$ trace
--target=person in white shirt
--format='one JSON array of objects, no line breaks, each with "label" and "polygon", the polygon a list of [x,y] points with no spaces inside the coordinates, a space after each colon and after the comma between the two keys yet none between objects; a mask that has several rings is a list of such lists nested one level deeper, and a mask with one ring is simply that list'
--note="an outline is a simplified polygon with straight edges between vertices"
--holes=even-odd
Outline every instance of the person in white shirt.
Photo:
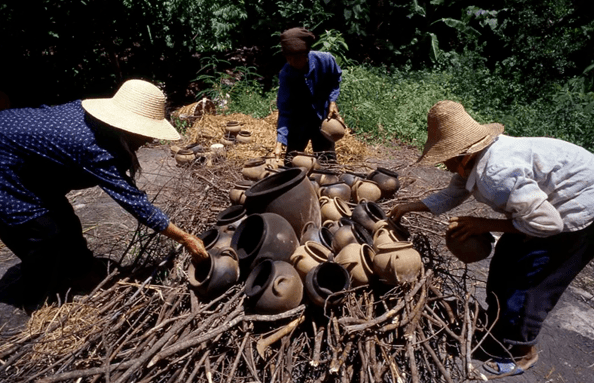
[{"label": "person in white shirt", "polygon": [[506,216],[502,219],[471,217],[451,217],[447,235],[462,241],[473,235],[494,232],[504,233],[497,243],[490,265],[487,287],[488,316],[492,322],[498,318],[491,334],[508,349],[484,365],[485,370],[498,375],[517,375],[536,363],[538,356],[536,347],[538,335],[545,319],[569,284],[594,256],[594,154],[574,144],[553,138],[535,137],[512,137],[503,135],[504,126],[497,123],[481,125],[469,115],[461,104],[451,101],[439,101],[428,112],[428,138],[418,164],[432,165],[443,163],[449,171],[455,173],[448,187],[422,200],[396,205],[388,215],[398,222],[404,214],[413,211],[427,211],[437,215],[449,211],[471,196]]}]

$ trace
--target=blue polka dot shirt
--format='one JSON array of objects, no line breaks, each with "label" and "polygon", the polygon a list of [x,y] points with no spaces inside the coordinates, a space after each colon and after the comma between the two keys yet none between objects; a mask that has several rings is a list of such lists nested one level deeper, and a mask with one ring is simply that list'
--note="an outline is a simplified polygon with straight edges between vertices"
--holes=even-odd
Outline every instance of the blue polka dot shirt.
[{"label": "blue polka dot shirt", "polygon": [[97,128],[86,122],[84,110],[79,100],[69,103],[51,107],[12,109],[0,111],[0,222],[10,226],[18,225],[48,213],[53,196],[63,196],[71,190],[99,186],[120,205],[142,223],[160,233],[169,225],[169,218],[148,200],[147,195],[136,187],[134,182],[126,173],[126,164],[128,160],[102,145],[98,143],[95,132]]}]

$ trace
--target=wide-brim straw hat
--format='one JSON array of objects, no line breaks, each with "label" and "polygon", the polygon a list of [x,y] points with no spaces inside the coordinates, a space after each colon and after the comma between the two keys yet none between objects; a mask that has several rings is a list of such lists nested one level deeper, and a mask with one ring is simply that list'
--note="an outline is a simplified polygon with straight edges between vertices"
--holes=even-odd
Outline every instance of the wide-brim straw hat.
[{"label": "wide-brim straw hat", "polygon": [[504,131],[504,127],[501,123],[480,124],[473,119],[465,110],[462,104],[448,100],[437,102],[428,112],[428,136],[422,155],[417,162],[419,164],[434,165],[455,157],[478,152],[490,145]]},{"label": "wide-brim straw hat", "polygon": [[83,108],[94,117],[116,128],[136,134],[157,139],[172,140],[180,139],[179,132],[165,119],[165,109],[166,99],[162,91],[154,85],[144,80],[133,79],[125,82],[112,98],[92,99],[86,99],[82,101]]}]

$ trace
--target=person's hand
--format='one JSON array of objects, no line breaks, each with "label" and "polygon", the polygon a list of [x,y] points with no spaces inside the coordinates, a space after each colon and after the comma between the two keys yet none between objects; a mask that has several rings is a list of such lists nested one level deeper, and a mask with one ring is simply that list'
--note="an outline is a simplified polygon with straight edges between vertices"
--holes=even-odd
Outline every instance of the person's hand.
[{"label": "person's hand", "polygon": [[387,216],[392,219],[394,222],[399,223],[403,215],[409,212],[418,211],[429,211],[428,207],[420,201],[415,201],[417,202],[412,202],[403,204],[399,204],[393,207]]},{"label": "person's hand", "polygon": [[183,244],[186,249],[192,256],[192,261],[197,262],[205,260],[209,258],[210,256],[206,249],[202,240],[192,234],[188,234],[181,243]]},{"label": "person's hand", "polygon": [[344,121],[340,115],[339,112],[336,102],[330,102],[329,104],[327,120],[328,119],[334,118],[337,119],[343,123],[344,123]]},{"label": "person's hand", "polygon": [[283,146],[281,142],[276,142],[276,144],[274,150],[274,155],[276,159],[280,159],[282,154],[283,148]]},{"label": "person's hand", "polygon": [[476,217],[463,216],[461,217],[454,217],[450,218],[447,234],[448,235],[455,239],[458,239],[462,242],[466,241],[469,236],[480,234],[490,231],[484,223],[485,219]]}]

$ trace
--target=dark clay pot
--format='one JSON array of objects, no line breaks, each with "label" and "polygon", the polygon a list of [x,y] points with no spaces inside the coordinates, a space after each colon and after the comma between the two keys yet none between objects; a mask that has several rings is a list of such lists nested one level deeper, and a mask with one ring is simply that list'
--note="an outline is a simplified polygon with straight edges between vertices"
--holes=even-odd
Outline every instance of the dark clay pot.
[{"label": "dark clay pot", "polygon": [[190,263],[188,271],[188,281],[192,289],[194,289],[199,297],[206,299],[213,299],[221,295],[239,281],[239,267],[237,255],[231,247],[224,248],[216,248],[209,251],[210,258]]},{"label": "dark clay pot", "polygon": [[391,198],[396,192],[400,188],[400,184],[397,173],[388,169],[379,167],[376,170],[369,174],[367,178],[371,180],[376,182],[380,188],[382,194],[382,198]]},{"label": "dark clay pot", "polygon": [[338,173],[328,170],[319,169],[312,171],[309,178],[314,180],[320,185],[325,185],[340,182]]},{"label": "dark clay pot", "polygon": [[347,290],[350,286],[350,276],[347,270],[342,266],[334,262],[323,262],[307,273],[305,280],[305,292],[310,301],[316,305],[322,307],[325,305],[332,306],[341,303],[344,298],[343,294],[330,297],[332,294]]},{"label": "dark clay pot", "polygon": [[320,197],[325,196],[330,197],[328,198],[333,198],[337,197],[347,202],[350,201],[352,192],[350,186],[344,182],[341,181],[339,182],[322,185],[320,186],[319,193]]},{"label": "dark clay pot", "polygon": [[291,168],[271,175],[257,182],[246,191],[245,205],[248,215],[256,213],[275,213],[281,215],[290,223],[296,234],[301,233],[306,223],[312,221],[317,227],[321,227],[321,216],[319,203],[317,195],[312,184],[306,176],[306,171],[299,168]]},{"label": "dark clay pot", "polygon": [[233,205],[220,212],[217,216],[217,221],[215,227],[222,231],[229,232],[235,232],[240,223],[247,218],[247,213],[245,209],[242,205]]},{"label": "dark clay pot", "polygon": [[362,201],[353,209],[351,217],[352,220],[360,224],[364,227],[371,233],[373,232],[376,223],[381,220],[385,220],[387,217],[385,213],[381,207],[376,203],[372,202]]},{"label": "dark clay pot", "polygon": [[345,172],[339,176],[340,181],[347,183],[351,188],[353,184],[357,181],[357,180],[365,178],[365,175],[363,174],[351,172]]},{"label": "dark clay pot", "polygon": [[202,240],[207,251],[214,248],[222,248],[230,246],[233,234],[233,232],[226,232],[215,227],[207,230],[197,236]]},{"label": "dark clay pot", "polygon": [[246,281],[245,292],[248,306],[255,312],[261,314],[278,314],[296,308],[301,302],[303,298],[303,284],[296,269],[289,263],[282,261],[275,261],[268,259],[258,264],[249,275]]},{"label": "dark clay pot", "polygon": [[305,245],[306,242],[310,241],[318,243],[328,248],[328,249],[332,249],[332,243],[333,235],[331,231],[326,227],[316,227],[313,222],[308,222],[304,227],[300,237],[300,245]]},{"label": "dark clay pot", "polygon": [[259,263],[265,259],[279,260],[289,262],[292,254],[299,245],[299,241],[289,222],[280,215],[274,213],[250,214],[239,226],[233,235],[231,242],[231,247],[237,252],[240,264],[240,268],[245,275]]},{"label": "dark clay pot", "polygon": [[334,253],[337,254],[346,246],[353,243],[373,245],[373,238],[369,232],[361,225],[349,219],[341,219],[339,222],[341,226],[334,234],[332,244]]},{"label": "dark clay pot", "polygon": [[495,239],[491,233],[489,232],[477,235],[471,235],[463,242],[457,239],[451,237],[451,231],[446,231],[446,246],[452,253],[455,256],[464,263],[471,263],[483,260],[489,256],[492,250]]}]

